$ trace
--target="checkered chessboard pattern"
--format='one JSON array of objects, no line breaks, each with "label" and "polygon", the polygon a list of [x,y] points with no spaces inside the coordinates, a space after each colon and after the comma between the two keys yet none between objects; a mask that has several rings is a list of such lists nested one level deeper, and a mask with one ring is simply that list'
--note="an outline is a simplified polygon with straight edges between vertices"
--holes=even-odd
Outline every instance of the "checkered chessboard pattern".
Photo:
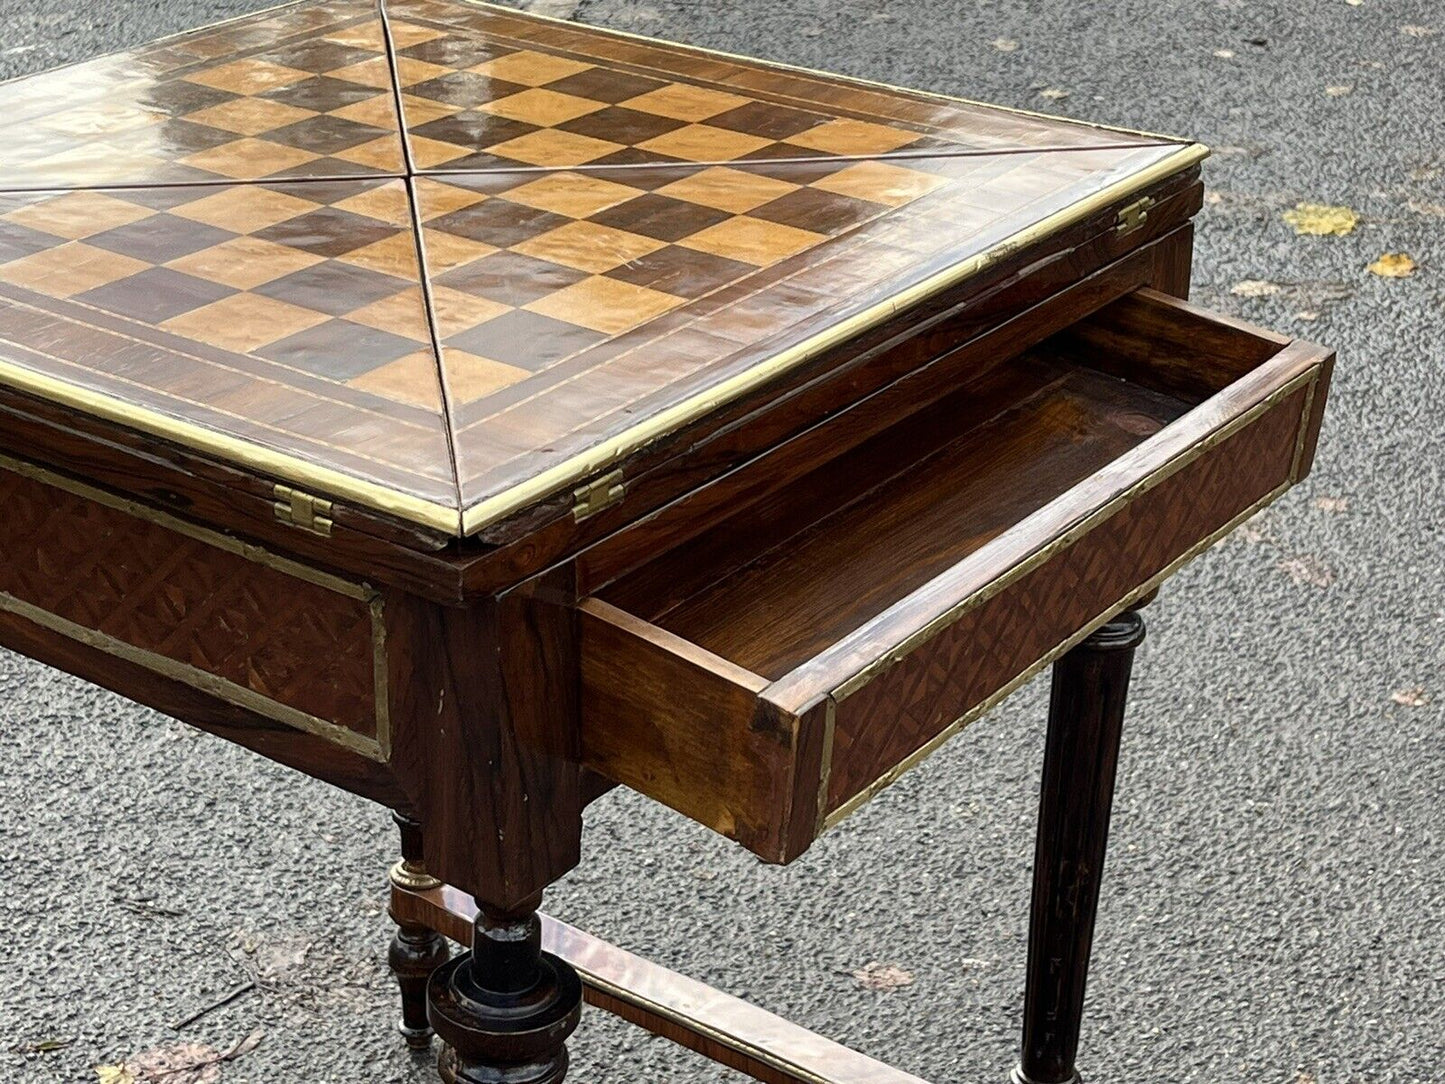
[{"label": "checkered chessboard pattern", "polygon": [[0,85],[0,146],[4,146],[3,187],[146,185],[402,174],[404,165],[387,45],[375,0],[328,0],[232,23],[101,60]]},{"label": "checkered chessboard pattern", "polygon": [[509,491],[709,389],[792,350],[1177,150],[1174,143],[833,79],[615,35],[459,0],[309,0],[0,89],[0,378],[31,390],[55,379],[121,405],[125,418],[163,417],[258,448],[283,478],[290,464],[322,468],[408,499],[377,504],[447,531],[481,524],[468,510],[503,506]]},{"label": "checkered chessboard pattern", "polygon": [[[290,446],[376,480],[449,499],[453,492],[436,367],[404,181],[332,181],[0,194],[0,358],[41,361],[50,370],[173,416],[200,417],[230,433],[269,446]],[[365,435],[354,449],[339,444],[338,432]]]}]

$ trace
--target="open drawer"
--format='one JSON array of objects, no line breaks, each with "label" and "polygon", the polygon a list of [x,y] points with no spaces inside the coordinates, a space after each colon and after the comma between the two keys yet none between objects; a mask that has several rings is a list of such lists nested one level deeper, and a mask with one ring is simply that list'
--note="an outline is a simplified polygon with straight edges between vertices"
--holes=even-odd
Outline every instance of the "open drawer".
[{"label": "open drawer", "polygon": [[758,493],[685,543],[619,578],[581,604],[584,759],[590,769],[662,801],[774,861],[791,861],[827,826],[846,814],[1027,678],[1302,477],[1311,463],[1332,361],[1331,352],[1218,317],[1149,290],[1124,298],[1023,355],[1001,360],[943,398],[810,472]]}]

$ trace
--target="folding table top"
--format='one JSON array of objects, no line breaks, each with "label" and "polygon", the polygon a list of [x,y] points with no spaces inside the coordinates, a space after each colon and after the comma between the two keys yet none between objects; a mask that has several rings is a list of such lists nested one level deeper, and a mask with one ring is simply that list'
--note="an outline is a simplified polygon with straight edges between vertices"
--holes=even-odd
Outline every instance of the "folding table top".
[{"label": "folding table top", "polygon": [[320,0],[295,4],[117,55],[0,85],[0,383],[186,446],[248,469],[449,534],[469,534],[538,502],[980,269],[1200,160],[1203,147],[812,73],[577,26],[460,0]]}]

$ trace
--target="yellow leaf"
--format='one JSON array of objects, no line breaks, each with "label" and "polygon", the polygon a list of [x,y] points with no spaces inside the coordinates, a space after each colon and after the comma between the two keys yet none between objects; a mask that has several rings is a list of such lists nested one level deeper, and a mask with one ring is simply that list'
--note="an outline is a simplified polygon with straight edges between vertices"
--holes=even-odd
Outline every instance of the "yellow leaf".
[{"label": "yellow leaf", "polygon": [[1402,253],[1386,253],[1367,266],[1368,270],[1378,276],[1390,278],[1401,278],[1413,275],[1417,267],[1416,263],[1409,255]]},{"label": "yellow leaf", "polygon": [[98,1084],[135,1084],[135,1077],[129,1068],[124,1064],[118,1065],[103,1065],[94,1067],[98,1077]]},{"label": "yellow leaf", "polygon": [[1346,235],[1353,231],[1359,218],[1349,207],[1306,203],[1300,203],[1292,210],[1284,214],[1284,220],[1294,228],[1297,234],[1321,236],[1328,235]]}]

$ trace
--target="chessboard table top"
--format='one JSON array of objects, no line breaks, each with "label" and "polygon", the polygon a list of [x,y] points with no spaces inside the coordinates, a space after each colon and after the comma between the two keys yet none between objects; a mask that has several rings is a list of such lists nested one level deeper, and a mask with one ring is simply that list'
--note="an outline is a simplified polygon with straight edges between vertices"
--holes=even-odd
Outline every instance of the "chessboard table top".
[{"label": "chessboard table top", "polygon": [[449,534],[469,534],[528,507],[986,266],[996,252],[1049,236],[1099,208],[1194,165],[1206,152],[1196,144],[941,98],[600,31],[461,0],[306,0],[113,56],[0,85],[0,382],[301,486]]}]

